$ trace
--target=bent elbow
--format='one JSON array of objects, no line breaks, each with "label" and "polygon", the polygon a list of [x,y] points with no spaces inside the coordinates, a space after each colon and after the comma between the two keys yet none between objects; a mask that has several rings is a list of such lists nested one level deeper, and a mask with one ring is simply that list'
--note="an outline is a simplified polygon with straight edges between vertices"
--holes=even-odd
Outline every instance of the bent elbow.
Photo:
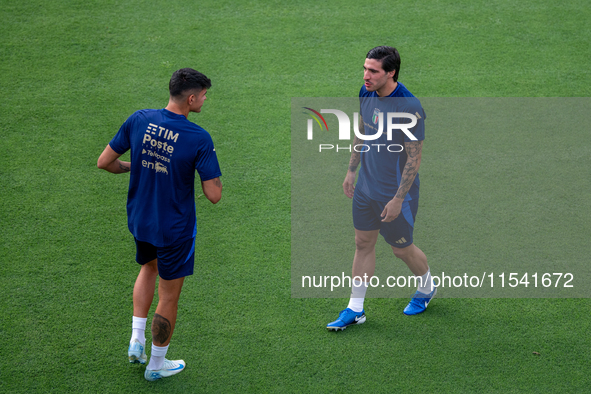
[{"label": "bent elbow", "polygon": [[222,193],[222,185],[218,178],[211,180],[202,183],[202,187],[204,194],[209,201],[214,204],[218,203],[221,199]]},{"label": "bent elbow", "polygon": [[214,204],[218,203],[221,199],[222,195],[222,192],[221,187],[219,190],[211,191],[210,192],[206,194],[207,199],[212,203]]},{"label": "bent elbow", "polygon": [[99,159],[97,161],[97,166],[99,169],[103,169],[104,170],[106,166],[105,165],[104,161],[100,159],[102,158],[100,156]]}]

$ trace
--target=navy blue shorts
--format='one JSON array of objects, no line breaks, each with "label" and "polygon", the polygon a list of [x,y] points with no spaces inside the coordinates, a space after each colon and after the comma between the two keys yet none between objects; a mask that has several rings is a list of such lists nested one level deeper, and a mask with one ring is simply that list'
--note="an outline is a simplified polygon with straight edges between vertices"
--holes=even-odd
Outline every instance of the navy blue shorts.
[{"label": "navy blue shorts", "polygon": [[157,247],[149,243],[134,239],[136,243],[136,260],[141,266],[157,258],[158,269],[158,273],[161,278],[166,280],[170,280],[192,275],[194,267],[195,245],[195,237],[179,242],[167,247]]},{"label": "navy blue shorts", "polygon": [[355,229],[362,231],[373,231],[379,229],[386,242],[394,247],[401,248],[411,245],[413,242],[413,236],[414,222],[418,208],[418,198],[403,201],[401,212],[393,221],[388,223],[382,222],[381,214],[388,201],[377,201],[372,199],[356,188],[354,193],[353,202],[353,220]]}]

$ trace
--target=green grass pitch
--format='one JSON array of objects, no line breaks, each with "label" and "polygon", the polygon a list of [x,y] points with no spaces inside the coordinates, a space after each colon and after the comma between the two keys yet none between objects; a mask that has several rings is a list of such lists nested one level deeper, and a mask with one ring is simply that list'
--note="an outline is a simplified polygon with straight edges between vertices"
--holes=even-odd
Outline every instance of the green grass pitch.
[{"label": "green grass pitch", "polygon": [[[355,97],[361,85],[364,55],[375,45],[394,45],[402,55],[401,81],[418,97],[588,97],[591,92],[589,61],[591,11],[587,1],[389,1],[175,1],[1,1],[0,8],[0,238],[0,393],[30,393],[209,392],[213,393],[446,392],[458,393],[589,392],[591,306],[588,299],[436,299],[425,314],[411,319],[401,315],[407,299],[370,299],[366,302],[367,322],[334,335],[324,328],[346,304],[346,299],[291,299],[290,266],[290,101],[292,97]],[[127,364],[126,353],[131,328],[132,290],[136,274],[133,240],[126,227],[125,206],[128,178],[97,170],[96,159],[127,116],[137,109],[165,107],[169,75],[180,67],[194,67],[214,81],[202,113],[189,117],[211,133],[223,172],[224,197],[216,207],[199,197],[196,273],[185,282],[177,324],[168,357],[186,359],[188,367],[178,376],[151,384],[143,380],[143,367]],[[557,171],[547,177],[519,178],[519,185],[502,179],[483,200],[472,194],[468,206],[454,190],[473,190],[486,180],[486,169],[503,165],[503,154],[474,156],[474,150],[428,131],[437,145],[426,142],[421,174],[425,192],[421,196],[416,240],[438,267],[477,254],[518,263],[527,250],[489,248],[488,240],[498,244],[508,232],[491,230],[486,217],[509,192],[519,194],[520,186],[553,192],[536,200],[550,215],[506,229],[527,244],[553,242],[540,235],[544,228],[578,233],[576,238],[564,243],[562,260],[589,260],[590,152],[589,124],[571,134],[565,129],[548,139],[557,146],[549,160]],[[445,150],[466,149],[466,160],[443,174]],[[533,154],[527,142],[508,150],[505,155]],[[459,228],[458,245],[451,249],[440,241]],[[555,189],[554,178],[572,188],[561,193]],[[342,269],[350,271],[351,259],[345,260]],[[573,217],[558,216],[555,206]]]}]

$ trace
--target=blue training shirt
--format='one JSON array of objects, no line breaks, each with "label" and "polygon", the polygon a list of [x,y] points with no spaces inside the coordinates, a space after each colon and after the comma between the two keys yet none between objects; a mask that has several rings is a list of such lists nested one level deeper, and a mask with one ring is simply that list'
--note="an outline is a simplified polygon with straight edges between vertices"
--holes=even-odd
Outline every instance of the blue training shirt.
[{"label": "blue training shirt", "polygon": [[196,230],[195,187],[195,169],[203,182],[222,176],[212,140],[208,132],[182,115],[176,114],[165,109],[147,109],[135,112],[125,122],[109,144],[115,152],[122,154],[131,148],[131,170],[127,205],[128,225],[130,231],[138,241],[147,242],[158,247],[164,247],[193,238]]},{"label": "blue training shirt", "polygon": [[[392,130],[392,139],[388,141],[387,130],[387,112],[393,112],[413,114],[417,119],[417,124],[408,130],[419,142],[425,139],[424,121],[426,116],[419,100],[399,81],[396,89],[387,97],[379,97],[375,91],[369,93],[364,85],[359,92],[360,101],[360,113],[363,119],[365,132],[366,135],[377,135],[381,124],[383,132],[378,139],[363,141],[364,146],[361,153],[361,166],[356,187],[365,194],[376,201],[389,201],[394,197],[398,190],[402,173],[407,160],[407,156],[403,143],[413,141],[401,129]],[[419,177],[417,172],[414,182],[405,198],[405,202],[418,197],[419,189]],[[412,119],[404,118],[394,118],[392,124],[410,123]]]}]

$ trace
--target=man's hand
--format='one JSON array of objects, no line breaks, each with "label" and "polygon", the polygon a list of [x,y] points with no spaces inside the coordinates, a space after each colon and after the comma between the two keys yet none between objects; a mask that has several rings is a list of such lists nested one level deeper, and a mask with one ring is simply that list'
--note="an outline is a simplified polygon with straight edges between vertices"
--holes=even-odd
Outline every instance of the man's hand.
[{"label": "man's hand", "polygon": [[387,203],[384,209],[381,214],[382,222],[390,222],[396,219],[399,215],[401,211],[402,204],[404,200],[395,197]]},{"label": "man's hand", "polygon": [[348,171],[343,184],[343,190],[346,196],[350,198],[353,198],[354,193],[355,185],[354,186],[355,180],[356,172]]}]

